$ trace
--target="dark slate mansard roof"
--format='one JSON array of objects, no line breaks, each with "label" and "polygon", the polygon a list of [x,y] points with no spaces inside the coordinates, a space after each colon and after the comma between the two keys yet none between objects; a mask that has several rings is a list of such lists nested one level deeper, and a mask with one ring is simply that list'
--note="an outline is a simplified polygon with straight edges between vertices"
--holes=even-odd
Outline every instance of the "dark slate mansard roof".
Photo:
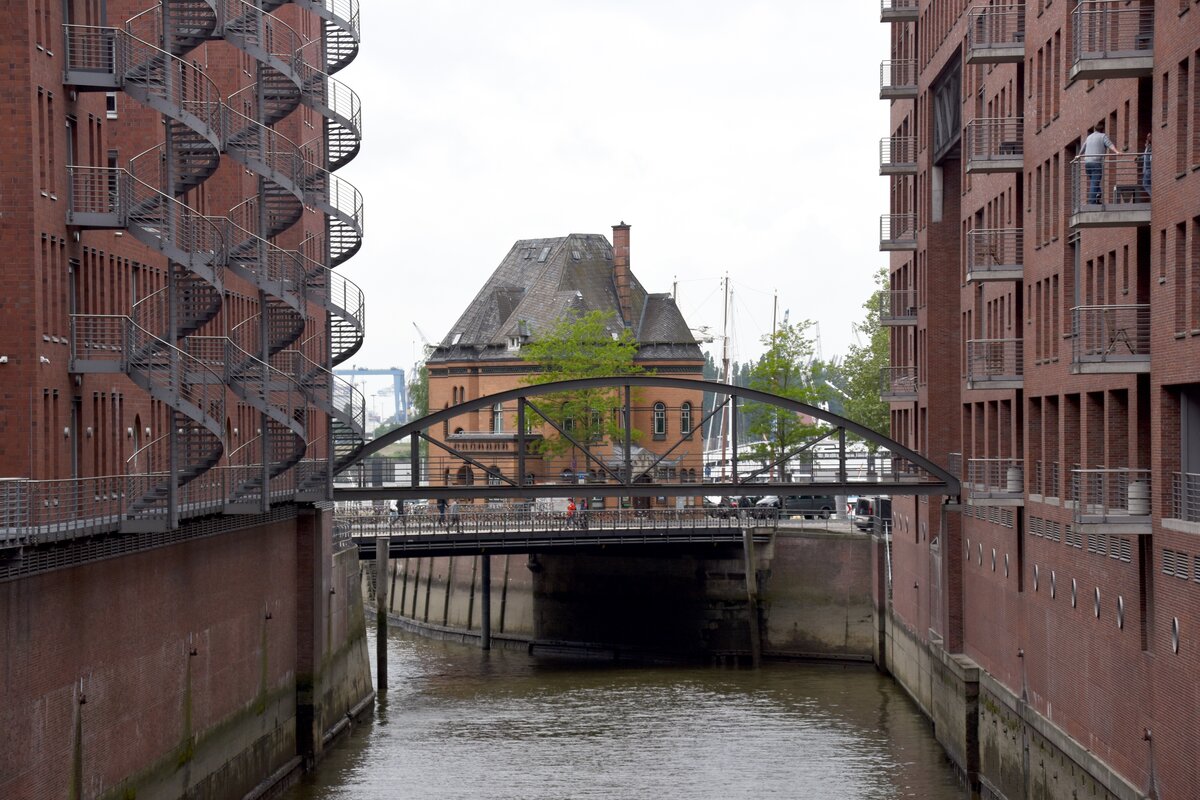
[{"label": "dark slate mansard roof", "polygon": [[572,234],[566,237],[517,241],[427,361],[431,363],[451,361],[511,360],[519,356],[507,346],[511,338],[535,339],[569,313],[582,314],[597,310],[614,313],[610,326],[615,332],[631,327],[639,346],[638,360],[703,359],[703,354],[670,294],[649,294],[631,273],[632,322],[628,325],[621,319],[613,273],[613,250],[605,236],[597,234]]}]

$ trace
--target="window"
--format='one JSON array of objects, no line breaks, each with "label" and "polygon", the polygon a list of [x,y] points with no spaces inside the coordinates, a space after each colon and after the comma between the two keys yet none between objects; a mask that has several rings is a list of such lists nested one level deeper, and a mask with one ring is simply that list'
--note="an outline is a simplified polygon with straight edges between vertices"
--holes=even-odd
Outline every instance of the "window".
[{"label": "window", "polygon": [[502,432],[504,428],[503,411],[502,403],[498,402],[494,404],[492,411],[492,433],[498,433]]},{"label": "window", "polygon": [[665,404],[661,402],[656,402],[653,408],[653,435],[655,439],[661,439],[665,438],[666,432],[666,411]]},{"label": "window", "polygon": [[690,403],[685,401],[681,404],[680,411],[680,433],[684,436],[690,436],[692,428],[692,407]]},{"label": "window", "polygon": [[117,92],[106,92],[106,117],[109,119],[118,119],[117,98]]},{"label": "window", "polygon": [[501,471],[497,465],[492,465],[488,468],[487,475],[487,482],[489,486],[499,486],[501,483]]}]

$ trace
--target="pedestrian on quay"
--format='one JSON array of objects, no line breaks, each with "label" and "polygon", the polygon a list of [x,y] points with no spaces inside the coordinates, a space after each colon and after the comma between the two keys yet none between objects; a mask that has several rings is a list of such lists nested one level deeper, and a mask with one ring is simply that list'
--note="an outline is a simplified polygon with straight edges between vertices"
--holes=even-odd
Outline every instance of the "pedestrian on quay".
[{"label": "pedestrian on quay", "polygon": [[573,498],[568,498],[566,513],[566,527],[571,527],[575,524],[576,506],[575,502]]},{"label": "pedestrian on quay", "polygon": [[452,528],[461,533],[460,510],[459,505],[457,500],[451,500],[449,508],[449,519],[447,525],[448,532]]},{"label": "pedestrian on quay", "polygon": [[447,502],[445,498],[438,498],[437,500],[438,518],[439,526],[444,527],[446,526],[446,522]]}]

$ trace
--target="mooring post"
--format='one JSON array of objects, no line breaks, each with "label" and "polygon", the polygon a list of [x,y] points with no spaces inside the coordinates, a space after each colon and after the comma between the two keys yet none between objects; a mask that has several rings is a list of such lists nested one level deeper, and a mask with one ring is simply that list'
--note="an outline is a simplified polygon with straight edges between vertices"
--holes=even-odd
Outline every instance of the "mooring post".
[{"label": "mooring post", "polygon": [[376,644],[377,656],[377,675],[376,690],[379,695],[387,692],[387,640],[388,618],[388,561],[390,536],[378,536],[376,540],[376,555],[375,564],[376,572],[375,591],[377,615],[377,640]]},{"label": "mooring post", "polygon": [[750,642],[752,666],[756,669],[761,666],[761,645],[758,602],[754,544],[753,536],[754,532],[753,528],[748,526],[742,528],[746,568],[745,568],[748,603],[748,613]]},{"label": "mooring post", "polygon": [[481,649],[489,651],[491,644],[491,573],[490,554],[484,553],[481,557],[481,568],[480,572],[481,580]]}]

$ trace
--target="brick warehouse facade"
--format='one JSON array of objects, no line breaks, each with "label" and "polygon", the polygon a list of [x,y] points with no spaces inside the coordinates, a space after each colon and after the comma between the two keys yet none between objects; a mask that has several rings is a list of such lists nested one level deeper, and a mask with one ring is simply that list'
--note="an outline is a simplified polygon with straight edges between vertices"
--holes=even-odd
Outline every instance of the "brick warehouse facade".
[{"label": "brick warehouse facade", "polygon": [[331,373],[363,343],[363,292],[335,271],[362,243],[362,201],[355,188],[333,173],[357,154],[361,137],[359,98],[333,75],[358,54],[358,0],[161,0],[32,0],[10,16],[0,38],[5,145],[1,155],[0,231],[6,251],[0,355],[5,387],[0,398],[0,500],[5,523],[0,531],[1,727],[0,795],[7,797],[222,796],[245,793],[317,756],[328,733],[371,696],[355,555],[334,537],[330,500],[333,473],[362,447],[365,404],[354,388]]},{"label": "brick warehouse facade", "polygon": [[[521,357],[521,349],[564,318],[593,311],[610,312],[609,330],[615,336],[628,329],[637,344],[635,363],[649,373],[701,379],[704,357],[671,295],[647,293],[630,270],[630,225],[614,225],[612,245],[600,234],[518,241],[429,357],[429,409],[445,409],[466,401],[522,386],[537,367]],[[703,479],[702,393],[662,388],[633,395],[632,428],[641,435],[631,448],[631,464],[636,473],[653,466],[657,478],[669,482],[697,482]],[[499,480],[518,475],[516,405],[512,404],[470,413],[429,432],[430,437],[474,458],[489,474],[480,474],[459,460],[431,453],[430,482],[437,486]],[[526,470],[535,483],[576,475],[582,483],[609,480],[603,468],[576,449],[527,461]],[[624,470],[623,442],[610,442],[591,448],[614,474]],[[668,505],[677,498],[634,498],[636,505]],[[535,425],[534,435],[556,435],[548,425]]]},{"label": "brick warehouse facade", "polygon": [[[895,498],[889,666],[930,714],[954,759],[988,797],[1195,797],[1199,698],[1193,677],[1200,667],[1200,350],[1200,14],[1197,2],[1038,1],[1033,3],[883,0],[881,19],[891,26],[891,52],[881,71],[881,97],[891,102],[891,132],[881,143],[881,171],[891,183],[891,207],[881,222],[881,249],[890,253],[891,302],[882,313],[892,332],[892,365],[883,375],[895,439],[955,468],[963,480],[962,507]],[[1116,152],[1084,153],[1082,138],[1101,123]]]}]

